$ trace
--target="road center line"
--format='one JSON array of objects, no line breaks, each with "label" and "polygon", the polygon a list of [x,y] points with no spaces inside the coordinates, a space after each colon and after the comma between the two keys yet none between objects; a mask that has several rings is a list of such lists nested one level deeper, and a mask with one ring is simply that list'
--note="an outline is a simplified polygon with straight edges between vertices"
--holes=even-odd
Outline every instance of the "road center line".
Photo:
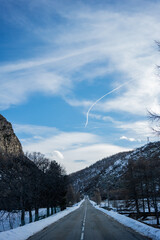
[{"label": "road center line", "polygon": [[86,203],[85,205],[85,212],[82,226],[81,236],[80,240],[84,240],[84,232],[86,219],[87,207]]}]

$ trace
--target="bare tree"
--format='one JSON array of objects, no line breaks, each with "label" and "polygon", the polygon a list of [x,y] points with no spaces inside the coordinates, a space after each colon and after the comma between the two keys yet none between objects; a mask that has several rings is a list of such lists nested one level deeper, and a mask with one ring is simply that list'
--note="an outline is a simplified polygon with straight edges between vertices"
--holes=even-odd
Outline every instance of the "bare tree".
[{"label": "bare tree", "polygon": [[101,202],[101,194],[99,188],[96,188],[94,192],[94,199],[98,206]]},{"label": "bare tree", "polygon": [[[154,125],[152,128],[155,133],[159,136],[160,136],[160,112],[158,112],[148,111],[149,118],[152,122]],[[160,51],[160,41],[155,41],[155,43],[156,43],[158,47],[158,51]],[[158,71],[158,75],[160,78],[160,66],[157,66]]]},{"label": "bare tree", "polygon": [[75,192],[72,185],[70,184],[69,183],[67,190],[67,192],[66,197],[68,206],[72,206],[76,201],[76,197]]},{"label": "bare tree", "polygon": [[154,124],[154,126],[152,128],[153,131],[159,136],[160,136],[160,114],[158,113],[153,112],[149,111],[148,110],[149,119],[151,120],[152,124]]},{"label": "bare tree", "polygon": [[[45,192],[44,190],[45,186],[45,174],[49,166],[49,161],[44,155],[39,152],[28,153],[28,151],[25,155],[32,161],[34,162],[38,169],[38,171],[35,171],[33,176],[32,177],[32,187],[33,185],[32,194],[32,201],[35,211],[35,220],[36,222],[39,218],[39,209],[42,204],[43,206],[44,194],[41,194]],[[30,215],[31,213],[31,208],[30,210]],[[47,214],[48,216],[48,211]]]}]

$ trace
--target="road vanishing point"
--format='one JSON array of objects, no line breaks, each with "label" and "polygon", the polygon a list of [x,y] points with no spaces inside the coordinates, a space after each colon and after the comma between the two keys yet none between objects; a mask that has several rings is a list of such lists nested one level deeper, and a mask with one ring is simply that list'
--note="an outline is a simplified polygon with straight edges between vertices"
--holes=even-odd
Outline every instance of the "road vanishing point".
[{"label": "road vanishing point", "polygon": [[87,198],[78,209],[54,223],[27,239],[30,240],[144,240],[149,239],[124,226],[119,223],[108,216],[104,213],[98,210],[92,206],[92,205]]}]

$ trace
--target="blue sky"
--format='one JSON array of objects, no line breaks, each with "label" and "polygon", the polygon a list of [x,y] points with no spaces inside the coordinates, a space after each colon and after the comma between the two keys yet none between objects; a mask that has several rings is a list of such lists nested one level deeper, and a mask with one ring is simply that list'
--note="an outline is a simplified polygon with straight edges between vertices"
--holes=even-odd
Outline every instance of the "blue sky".
[{"label": "blue sky", "polygon": [[[0,91],[0,112],[13,124],[14,130],[22,143],[24,151],[40,151],[51,159],[55,159],[65,167],[68,173],[81,169],[105,157],[121,151],[129,150],[145,144],[148,136],[151,141],[159,140],[152,132],[147,116],[147,110],[159,112],[160,94],[160,82],[157,72],[156,65],[160,64],[160,59],[155,40],[160,40],[160,1],[154,1],[105,1],[60,1],[42,0],[26,1],[22,0],[8,1],[0,0]],[[88,116],[88,123],[85,128],[87,111],[100,98],[114,89],[117,89],[93,106]]]}]

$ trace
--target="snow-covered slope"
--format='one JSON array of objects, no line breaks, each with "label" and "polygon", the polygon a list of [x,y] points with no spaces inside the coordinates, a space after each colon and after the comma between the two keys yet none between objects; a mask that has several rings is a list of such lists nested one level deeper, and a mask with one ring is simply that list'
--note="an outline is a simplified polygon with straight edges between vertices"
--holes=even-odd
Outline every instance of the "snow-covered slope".
[{"label": "snow-covered slope", "polygon": [[126,168],[129,159],[136,160],[141,157],[145,158],[146,160],[150,160],[154,157],[156,156],[160,157],[160,141],[158,142],[150,143],[143,146],[132,151],[120,153],[114,155],[110,157],[108,157],[97,162],[89,167],[82,170],[74,173],[70,175],[72,184],[77,191],[91,195],[93,192],[95,188],[99,188],[104,191],[104,195],[105,193],[105,189],[107,189],[108,185],[109,184],[113,185],[118,188],[120,186],[122,177],[126,170]]}]

